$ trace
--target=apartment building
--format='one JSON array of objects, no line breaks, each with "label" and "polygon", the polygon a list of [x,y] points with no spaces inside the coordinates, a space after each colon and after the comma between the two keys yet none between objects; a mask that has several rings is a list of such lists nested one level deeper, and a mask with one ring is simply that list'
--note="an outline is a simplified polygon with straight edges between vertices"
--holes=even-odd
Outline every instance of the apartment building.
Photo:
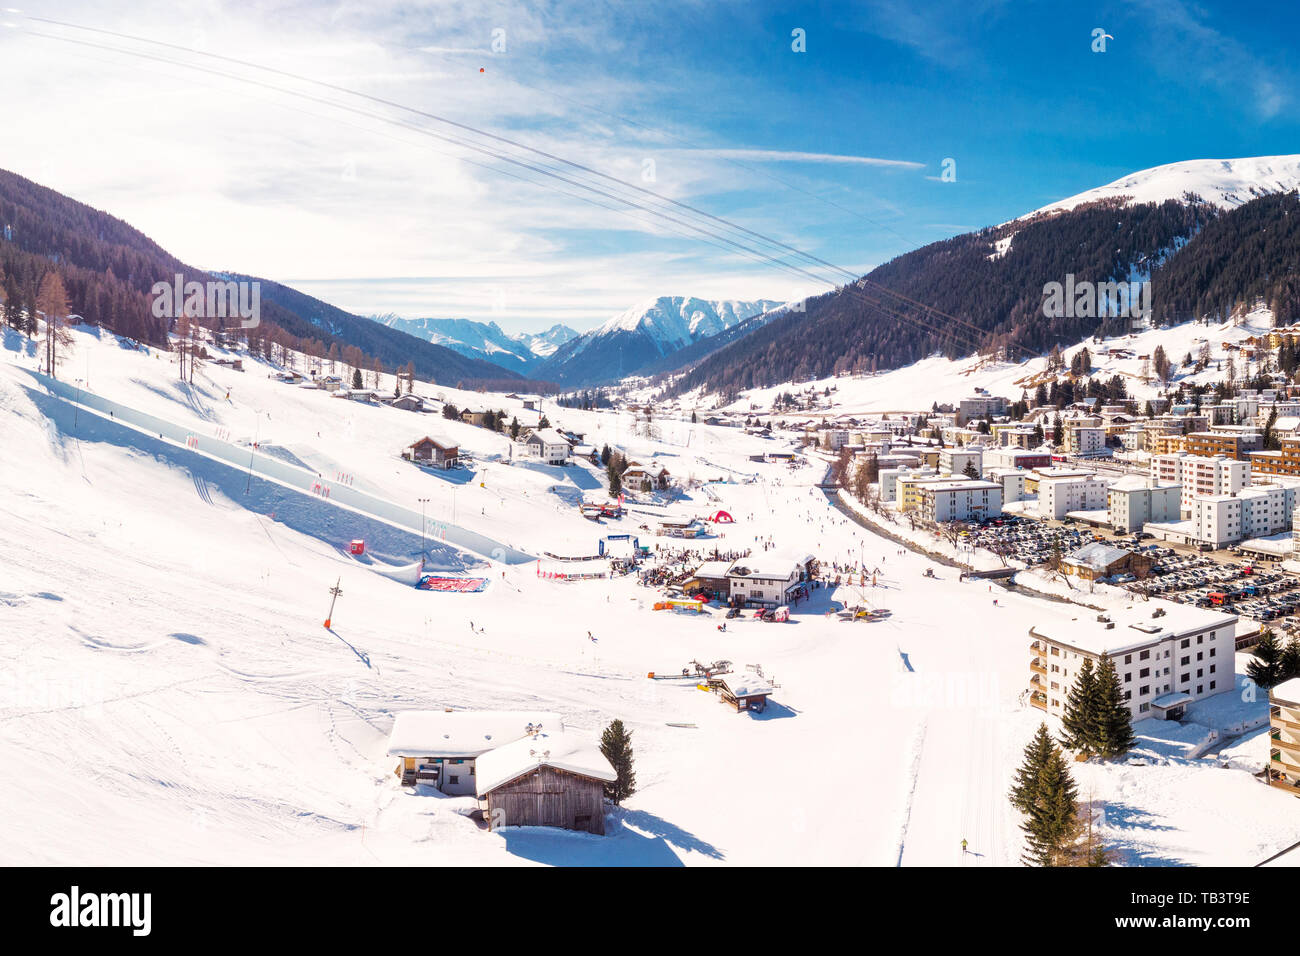
[{"label": "apartment building", "polygon": [[1063,716],[1066,698],[1085,658],[1097,665],[1105,654],[1114,662],[1132,718],[1136,721],[1149,718],[1181,720],[1189,703],[1235,689],[1234,666],[1236,615],[1154,600],[1127,608],[1098,614],[1079,607],[1052,609],[1050,617],[1031,628],[1029,698],[1031,705],[1056,717]]},{"label": "apartment building", "polygon": [[1270,689],[1270,742],[1269,783],[1300,797],[1300,678],[1293,678]]},{"label": "apartment building", "polygon": [[959,401],[957,422],[964,423],[970,420],[1005,415],[1007,411],[1008,400],[1003,397],[987,395],[976,395]]},{"label": "apartment building", "polygon": [[1279,486],[1251,486],[1228,495],[1202,495],[1193,499],[1192,521],[1194,530],[1194,540],[1212,545],[1217,548],[1247,539],[1265,537],[1291,528],[1295,501],[1295,488]]},{"label": "apartment building", "polygon": [[1026,496],[1026,478],[1027,474],[1023,469],[1007,468],[988,468],[985,472],[985,479],[1000,484],[1002,488],[1002,504],[1023,500]]},{"label": "apartment building", "polygon": [[919,517],[929,521],[940,522],[982,520],[999,516],[1002,512],[1002,487],[999,483],[981,480],[953,480],[920,484],[919,489],[920,502],[918,507]]},{"label": "apartment building", "polygon": [[1259,451],[1249,454],[1248,458],[1253,473],[1261,475],[1272,475],[1300,477],[1300,437],[1294,436],[1280,438],[1280,451]]},{"label": "apartment building", "polygon": [[974,474],[978,475],[982,474],[983,466],[983,446],[967,446],[960,448],[942,448],[939,453],[939,472],[953,475],[966,474],[968,468],[973,469]]},{"label": "apartment building", "polygon": [[1155,456],[1152,460],[1151,476],[1160,485],[1178,484],[1182,486],[1181,514],[1190,518],[1193,507],[1193,498],[1204,495],[1227,495],[1245,488],[1250,483],[1251,463],[1219,456],[1211,457],[1172,454]]},{"label": "apartment building", "polygon": [[1253,432],[1210,431],[1189,433],[1185,438],[1184,449],[1187,454],[1193,456],[1208,457],[1223,456],[1230,459],[1245,460],[1249,452],[1256,451],[1262,447],[1262,436]]},{"label": "apartment building", "polygon": [[900,479],[913,478],[919,479],[930,478],[937,478],[937,473],[934,469],[906,467],[880,468],[878,483],[881,502],[892,502],[898,500],[898,484]]},{"label": "apartment building", "polygon": [[1166,522],[1179,520],[1181,516],[1181,486],[1177,484],[1153,485],[1152,480],[1133,475],[1125,475],[1110,485],[1107,492],[1107,507],[1111,526],[1115,531],[1127,533],[1140,530],[1148,522]]},{"label": "apartment building", "polygon": [[933,484],[947,484],[956,481],[965,481],[974,480],[959,474],[939,477],[904,476],[897,479],[896,484],[897,509],[902,512],[919,510],[922,502],[922,490],[925,486]]},{"label": "apartment building", "polygon": [[1066,451],[1078,455],[1096,455],[1102,453],[1106,446],[1106,429],[1098,425],[1077,425],[1071,423],[1065,427]]},{"label": "apartment building", "polygon": [[1069,512],[1101,510],[1107,507],[1107,482],[1090,474],[1085,476],[1045,478],[1038,481],[1038,511],[1041,517],[1060,519],[1065,517]]}]

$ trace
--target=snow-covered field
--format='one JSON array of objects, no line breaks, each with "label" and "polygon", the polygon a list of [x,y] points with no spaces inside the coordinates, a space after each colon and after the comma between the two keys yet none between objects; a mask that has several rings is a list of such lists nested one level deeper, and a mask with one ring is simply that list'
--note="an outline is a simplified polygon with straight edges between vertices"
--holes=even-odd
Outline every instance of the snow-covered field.
[{"label": "snow-covered field", "polygon": [[[816,487],[824,467],[760,465],[747,456],[775,445],[731,429],[662,421],[654,438],[624,414],[545,409],[552,422],[664,464],[675,477],[724,480],[669,507],[681,515],[728,509],[738,521],[698,547],[813,552],[823,561],[879,566],[878,587],[821,589],[784,624],[719,621],[650,610],[656,593],[627,578],[562,584],[536,575],[536,565],[455,552],[431,535],[431,559],[478,568],[492,583],[483,594],[424,593],[374,570],[419,560],[419,533],[310,494],[311,473],[408,508],[425,507],[430,521],[457,524],[529,553],[592,554],[599,534],[638,529],[638,514],[599,527],[578,516],[574,496],[603,492],[598,469],[510,465],[504,437],[439,417],[359,405],[271,380],[260,363],[241,373],[207,364],[192,388],[178,383],[172,356],[126,349],[112,336],[80,330],[59,376],[110,400],[189,429],[198,451],[51,397],[32,374],[38,349],[9,333],[0,352],[0,569],[0,748],[1,858],[11,863],[574,864],[748,864],[997,865],[1017,862],[1021,835],[1004,793],[1039,713],[1018,702],[1027,677],[1028,627],[1046,611],[1043,599],[957,582],[955,570],[936,566],[937,581],[921,577],[931,562],[851,522]],[[611,817],[606,838],[533,828],[488,833],[466,816],[471,801],[401,789],[383,752],[395,712],[438,707],[555,710],[593,737],[615,716],[633,729],[639,792]],[[1295,800],[1251,779],[1268,752],[1260,730],[1230,742],[1231,753],[1192,759],[1143,723],[1142,766],[1078,766],[1081,789],[1105,815],[1102,832],[1128,863],[1251,864],[1300,839]],[[780,685],[764,715],[736,714],[692,685],[645,678],[715,657],[759,665]],[[304,466],[302,489],[241,472],[200,453],[207,438],[259,443],[257,453]],[[397,459],[399,449],[427,433],[454,441],[475,458],[470,470],[439,477]],[[419,384],[416,391],[464,406],[523,409],[511,399]],[[847,624],[825,614],[832,600],[890,608],[886,621]],[[357,528],[384,547],[372,566],[344,553]],[[335,580],[342,588],[331,631],[322,626]]]}]

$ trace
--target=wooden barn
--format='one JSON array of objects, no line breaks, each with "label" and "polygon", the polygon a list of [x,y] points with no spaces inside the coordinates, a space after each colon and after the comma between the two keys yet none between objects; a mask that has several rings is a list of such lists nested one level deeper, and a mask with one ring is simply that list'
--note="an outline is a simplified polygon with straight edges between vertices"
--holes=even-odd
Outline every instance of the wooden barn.
[{"label": "wooden barn", "polygon": [[543,732],[509,743],[482,755],[477,762],[477,793],[491,830],[512,826],[550,826],[604,835],[604,785],[617,779],[617,775],[610,763],[593,743],[572,733],[547,733]]}]

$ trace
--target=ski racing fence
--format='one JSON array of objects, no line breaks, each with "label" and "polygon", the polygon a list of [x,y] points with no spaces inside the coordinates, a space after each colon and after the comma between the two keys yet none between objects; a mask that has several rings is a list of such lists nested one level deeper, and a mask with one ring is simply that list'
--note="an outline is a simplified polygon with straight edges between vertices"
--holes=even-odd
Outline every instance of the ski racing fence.
[{"label": "ski racing fence", "polygon": [[[30,370],[25,370],[52,396],[150,436],[156,436],[188,452],[226,465],[242,474],[246,473],[325,501],[337,507],[358,512],[416,534],[421,534],[422,519],[419,512],[357,489],[346,483],[323,478],[314,471],[260,453],[255,449],[211,435],[198,434],[195,430],[105,398],[76,384],[70,384]],[[444,522],[426,522],[425,532],[436,531],[438,540],[483,557],[509,564],[521,564],[537,560],[535,556],[468,529]]]}]

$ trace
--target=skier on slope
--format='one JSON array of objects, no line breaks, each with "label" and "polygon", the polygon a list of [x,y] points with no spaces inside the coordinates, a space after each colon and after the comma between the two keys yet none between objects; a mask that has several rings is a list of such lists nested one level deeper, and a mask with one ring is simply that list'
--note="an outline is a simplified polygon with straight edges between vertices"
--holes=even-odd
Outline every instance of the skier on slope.
[{"label": "skier on slope", "polygon": [[968,848],[967,840],[963,837],[961,844],[963,854],[968,852],[967,846]]}]

